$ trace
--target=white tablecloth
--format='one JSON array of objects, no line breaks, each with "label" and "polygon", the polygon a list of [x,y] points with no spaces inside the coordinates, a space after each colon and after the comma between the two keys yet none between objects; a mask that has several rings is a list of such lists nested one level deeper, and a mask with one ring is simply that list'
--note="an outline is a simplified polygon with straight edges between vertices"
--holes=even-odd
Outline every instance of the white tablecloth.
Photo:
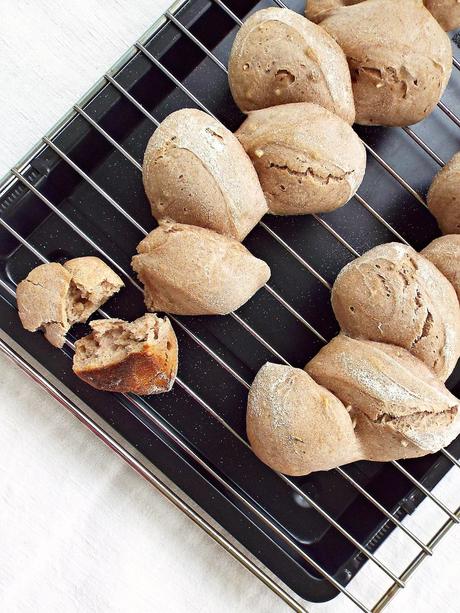
[{"label": "white tablecloth", "polygon": [[[286,607],[259,582],[176,510],[72,417],[10,363],[0,355],[0,609],[1,613],[108,612],[149,613],[153,611],[250,612],[285,611]],[[150,25],[170,0],[82,0],[78,3],[62,0],[0,0],[0,175],[13,165],[127,47]],[[441,543],[433,559],[424,562],[407,587],[387,609],[394,613],[412,608],[420,613],[459,612],[458,570],[460,561],[460,532],[457,528]],[[381,549],[378,555],[395,569],[402,569],[404,553],[409,553],[408,540],[395,534]],[[369,603],[373,603],[377,583],[385,577],[369,565],[350,586]],[[410,520],[410,526],[425,538],[442,519],[429,501]],[[460,471],[455,470],[436,492],[453,506],[459,502]],[[307,605],[313,611],[343,613],[354,609],[342,597],[326,605]]]}]

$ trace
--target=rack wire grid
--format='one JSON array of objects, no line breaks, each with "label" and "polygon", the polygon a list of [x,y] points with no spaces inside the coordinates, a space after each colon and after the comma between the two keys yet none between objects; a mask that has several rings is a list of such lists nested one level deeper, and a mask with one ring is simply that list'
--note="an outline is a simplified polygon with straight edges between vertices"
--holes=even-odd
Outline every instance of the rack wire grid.
[{"label": "rack wire grid", "polygon": [[[182,0],[173,5],[127,52],[48,134],[8,174],[0,183],[0,198],[7,196],[0,212],[12,213],[8,205],[19,194],[27,193],[43,206],[48,216],[54,216],[93,253],[99,255],[119,273],[141,301],[142,289],[133,277],[127,260],[112,256],[105,240],[92,238],[93,228],[86,217],[78,214],[75,203],[63,213],[62,201],[52,201],[57,189],[40,190],[37,185],[50,171],[35,161],[43,154],[54,155],[55,160],[66,165],[70,176],[76,177],[101,197],[114,213],[126,219],[136,241],[147,234],[153,222],[133,211],[108,192],[114,185],[103,186],[85,166],[84,157],[66,153],[59,139],[66,127],[77,120],[84,122],[135,171],[125,181],[141,186],[141,155],[146,143],[144,135],[137,145],[104,126],[91,105],[97,96],[114,95],[125,104],[125,111],[140,113],[154,129],[165,115],[157,116],[152,112],[154,92],[124,86],[124,70],[129,72],[133,58],[140,58],[160,73],[180,96],[169,112],[187,104],[221,118],[229,98],[228,90],[222,90],[214,69],[226,79],[225,56],[244,15],[263,6],[272,5],[300,10],[304,2],[284,3],[278,0],[248,3],[229,0]],[[374,553],[379,542],[364,542],[354,535],[350,522],[340,521],[335,510],[327,509],[319,502],[314,490],[306,488],[296,479],[269,471],[291,493],[299,509],[310,509],[330,528],[340,534],[357,553],[357,569],[365,561],[375,566],[381,575],[381,589],[372,602],[364,602],[346,585],[352,574],[346,568],[342,574],[328,569],[323,556],[332,555],[331,551],[308,553],[308,537],[303,540],[246,492],[240,483],[204,457],[152,402],[132,394],[121,394],[122,404],[144,423],[153,424],[158,431],[216,483],[269,534],[276,544],[291,551],[296,561],[334,588],[321,601],[339,592],[364,612],[379,612],[407,582],[421,562],[431,554],[441,539],[460,518],[460,507],[453,509],[431,492],[431,487],[404,462],[391,461],[391,470],[412,487],[419,500],[428,498],[446,518],[433,535],[424,538],[402,521],[400,510],[389,508],[347,468],[337,468],[330,472],[364,501],[379,515],[385,530],[389,527],[396,529],[415,547],[416,553],[401,572]],[[114,435],[81,404],[4,337],[0,342],[1,349],[6,354],[174,504],[263,582],[295,611],[306,611],[305,604],[295,593],[204,513],[199,511]],[[291,266],[295,260],[303,275],[309,276],[319,288],[318,299],[321,309],[332,286],[324,267],[318,266],[323,254],[308,260],[298,240],[288,243],[284,230],[291,221],[267,219],[259,223],[259,228]],[[174,73],[167,61],[156,56],[153,42],[160,36],[171,39],[171,29],[202,53],[201,62],[207,61],[207,86],[220,94],[214,98],[203,94],[203,82],[186,84],[180,69]],[[169,316],[177,329],[212,360],[214,367],[228,375],[244,397],[250,386],[251,374],[228,354],[212,346],[209,335],[189,318]],[[219,318],[220,334],[226,335],[236,325],[251,339],[253,352],[263,349],[257,360],[262,363],[267,356],[286,365],[298,361],[285,356],[284,346],[256,328],[241,309],[226,318]],[[429,217],[421,190],[413,186],[368,143],[387,137],[390,130],[374,129],[363,136],[366,150],[374,161],[373,178],[377,171],[390,178],[419,208],[423,226]],[[33,245],[28,224],[4,214],[0,218],[0,225],[14,243],[7,246],[27,251],[31,258],[22,263],[25,273],[34,265],[62,257],[61,253],[49,252],[45,243]],[[239,424],[233,425],[230,415],[223,416],[205,397],[202,387],[197,388],[180,375],[175,384],[213,420],[230,434],[238,452],[251,450]],[[312,354],[332,336],[329,329],[318,330],[321,317],[313,322],[299,313],[299,307],[282,295],[287,287],[267,283],[263,289],[274,303],[309,333]],[[195,32],[181,16],[188,6],[195,17],[219,10],[227,21],[226,46],[212,51],[211,43],[205,44],[199,28]],[[408,240],[360,192],[355,197],[354,226],[359,233],[359,214],[368,215],[385,230],[385,235],[409,245]],[[346,252],[347,261],[360,255],[351,237],[345,238],[340,228],[340,220],[326,221],[327,216],[313,215],[310,222]],[[413,141],[419,155],[441,167],[445,162],[424,139],[422,132],[407,128],[391,130]],[[14,306],[16,278],[21,278],[18,271],[9,269],[0,282],[3,298]],[[444,102],[439,102],[439,110],[457,131],[460,119]],[[441,460],[458,470],[460,464],[453,451],[445,449],[440,455]],[[68,369],[74,347],[72,340],[68,340],[59,355]],[[94,206],[87,200],[77,202],[80,208]],[[454,72],[460,69],[459,61],[454,57]],[[111,317],[99,308],[99,316]]]}]

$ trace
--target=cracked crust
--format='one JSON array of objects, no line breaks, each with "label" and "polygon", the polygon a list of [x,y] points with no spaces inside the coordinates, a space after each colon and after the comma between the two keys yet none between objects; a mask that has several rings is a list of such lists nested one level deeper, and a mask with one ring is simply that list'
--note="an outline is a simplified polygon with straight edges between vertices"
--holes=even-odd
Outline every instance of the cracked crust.
[{"label": "cracked crust", "polygon": [[247,249],[237,241],[204,228],[165,221],[140,242],[137,248],[138,255],[132,257],[132,266],[144,286],[145,303],[149,311],[161,311],[184,315],[200,315],[227,314],[243,305],[266,283],[270,276],[270,270],[267,264],[251,255]]},{"label": "cracked crust", "polygon": [[345,204],[355,193],[363,178],[366,164],[366,155],[364,147],[357,135],[349,125],[333,113],[313,103],[292,103],[251,112],[235,134],[253,162],[260,180],[271,213],[281,215],[316,213],[331,211]]},{"label": "cracked crust", "polygon": [[349,124],[353,123],[355,115],[354,105],[349,72],[345,56],[340,48],[326,32],[293,11],[274,7],[257,11],[246,20],[236,36],[229,59],[229,84],[235,102],[243,112],[295,102],[314,102],[337,114]]},{"label": "cracked crust", "polygon": [[340,465],[354,461],[362,457],[354,434],[352,421],[344,405],[329,391],[316,383],[307,373],[300,369],[282,365],[267,363],[258,372],[251,386],[248,399],[246,422],[248,439],[254,452],[262,461],[273,469],[289,475],[305,475],[311,472],[330,469]]},{"label": "cracked crust", "polygon": [[321,26],[338,42],[347,57],[351,75],[356,111],[356,123],[366,125],[404,126],[417,123],[431,113],[445,89],[452,69],[452,52],[450,40],[437,22],[419,0],[368,0],[362,3],[335,9],[321,22]]},{"label": "cracked crust", "polygon": [[457,152],[451,159],[436,175],[430,187],[427,197],[427,202],[429,209],[436,219],[441,230],[445,234],[460,234],[460,152]]},{"label": "cracked crust", "polygon": [[390,243],[375,247],[343,268],[337,277],[332,290],[332,304],[335,315],[343,331],[351,336],[394,344],[405,348],[424,362],[444,381],[451,373],[460,355],[460,307],[454,288],[439,270],[430,262],[411,248],[399,243]]},{"label": "cracked crust", "polygon": [[178,361],[178,346],[176,336],[168,318],[162,318],[154,314],[147,314],[130,323],[117,319],[94,320],[90,324],[92,332],[75,343],[75,352],[73,360],[73,371],[81,379],[96,389],[117,392],[130,392],[142,395],[156,394],[169,391],[172,387],[177,373]]},{"label": "cracked crust", "polygon": [[190,224],[210,229],[240,241],[249,233],[267,211],[267,205],[255,171],[242,147],[234,135],[219,122],[200,110],[192,109],[182,109],[171,114],[162,122],[150,139],[145,152],[143,167],[143,180],[146,193],[151,205],[153,216],[159,221],[169,218],[181,223]]},{"label": "cracked crust", "polygon": [[452,442],[460,433],[459,402],[425,364],[400,347],[386,344],[353,339],[341,334],[329,342],[304,368],[316,382],[330,390],[349,408],[351,416],[355,423],[355,432],[363,453],[363,459],[385,461],[420,456],[435,452]]},{"label": "cracked crust", "polygon": [[438,238],[431,242],[426,248],[421,251],[421,254],[435,265],[449,281],[454,288],[460,302],[460,234],[453,234]]},{"label": "cracked crust", "polygon": [[[445,31],[451,31],[460,28],[460,4],[459,0],[423,0],[424,5],[431,13]],[[332,13],[336,9],[344,6],[348,6],[361,3],[364,0],[307,0],[305,12],[306,17],[315,23],[319,23]]]},{"label": "cracked crust", "polygon": [[46,338],[53,346],[63,347],[66,333],[74,323],[84,322],[104,303],[124,285],[121,279],[99,258],[88,256],[69,260],[62,265],[58,263],[49,263],[41,265],[32,270],[25,279],[17,285],[17,303],[19,315],[24,328],[32,332],[42,329]]}]

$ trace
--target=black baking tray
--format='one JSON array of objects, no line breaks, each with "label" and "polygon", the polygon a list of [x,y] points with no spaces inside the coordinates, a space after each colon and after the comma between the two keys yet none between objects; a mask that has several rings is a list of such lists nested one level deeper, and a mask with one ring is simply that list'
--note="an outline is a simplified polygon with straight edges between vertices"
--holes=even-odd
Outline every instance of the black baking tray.
[{"label": "black baking tray", "polygon": [[[70,350],[57,351],[39,334],[30,334],[21,328],[12,297],[0,287],[0,316],[3,330],[119,432],[301,597],[313,601],[326,601],[338,591],[268,529],[257,517],[169,438],[142,412],[121,396],[95,391],[72,375]],[[284,531],[308,554],[344,586],[367,560],[353,545],[260,461],[177,384],[170,394],[146,397],[143,405],[176,432],[210,467]],[[48,146],[36,153],[23,175],[126,270],[142,234]],[[155,228],[138,170],[80,115],[68,121],[53,141],[106,192],[148,230]],[[243,118],[231,99],[225,73],[169,21],[143,44],[230,129],[237,129]],[[272,269],[271,285],[328,340],[339,331],[330,306],[328,290],[260,227],[255,228],[244,242],[255,255],[266,260]],[[62,261],[70,257],[98,254],[21,183],[14,182],[0,199],[0,216],[50,260]],[[363,544],[373,552],[395,526],[335,471],[294,479],[295,483]],[[179,376],[240,435],[245,438],[245,409],[247,390],[176,325],[180,349]],[[440,234],[429,212],[369,155],[366,175],[359,194],[418,250]],[[302,367],[321,348],[321,342],[263,289],[237,313],[295,366]],[[276,361],[269,351],[230,317],[182,317],[181,321],[248,382],[266,361]],[[279,218],[267,216],[264,221],[330,282],[354,256],[311,216]],[[112,85],[106,83],[85,107],[86,112],[139,162],[155,125]],[[148,59],[140,53],[127,60],[115,77],[159,122],[177,108],[196,106]],[[359,134],[419,192],[424,194],[439,167],[402,129],[357,128]],[[358,462],[344,469],[400,520],[415,509],[425,496],[391,464]],[[188,0],[175,16],[225,64],[238,26],[219,6],[206,0]],[[359,252],[396,238],[353,198],[344,208],[321,217]],[[460,130],[437,108],[430,117],[412,129],[446,161],[460,148]],[[0,277],[17,284],[40,261],[6,231],[0,228]],[[436,454],[401,463],[430,490],[452,466],[445,456]],[[104,307],[113,316],[132,320],[145,312],[141,294],[129,284]],[[460,114],[460,72],[455,69],[443,100],[455,113]],[[225,0],[240,19],[258,8],[274,6],[270,1]],[[460,394],[460,371],[458,367],[447,384],[454,394]],[[451,454],[460,458],[460,440],[448,447]],[[70,337],[73,341],[89,330],[79,325]],[[285,3],[301,13],[304,2],[293,0]]]}]

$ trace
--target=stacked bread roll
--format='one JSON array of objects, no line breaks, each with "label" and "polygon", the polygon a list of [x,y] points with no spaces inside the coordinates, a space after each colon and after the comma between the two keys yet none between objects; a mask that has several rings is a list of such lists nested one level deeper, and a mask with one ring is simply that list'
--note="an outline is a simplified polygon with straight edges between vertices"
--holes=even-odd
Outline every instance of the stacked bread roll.
[{"label": "stacked bread roll", "polygon": [[137,246],[138,255],[133,257],[132,265],[145,288],[145,302],[149,310],[159,310],[182,315],[225,315],[241,306],[266,283],[270,276],[270,269],[266,263],[256,258],[240,243],[267,211],[267,204],[255,171],[249,158],[235,136],[218,121],[200,110],[182,109],[171,114],[160,124],[148,143],[144,158],[143,171],[144,185],[154,216],[160,224]]},{"label": "stacked bread roll", "polygon": [[[296,367],[267,364],[257,374],[249,394],[247,416],[247,434],[252,447],[261,460],[276,470],[292,475],[302,475],[362,459],[381,461],[422,456],[441,449],[460,434],[460,403],[447,389],[443,383],[453,370],[460,356],[460,306],[455,289],[433,262],[403,244],[391,243],[376,247],[346,266],[337,277],[332,290],[332,305],[342,330],[340,334],[326,345],[305,367],[307,374]],[[460,243],[448,243],[458,263],[460,256]],[[427,247],[427,256],[436,260],[438,244]],[[455,282],[455,274],[449,269],[448,273]]]}]

